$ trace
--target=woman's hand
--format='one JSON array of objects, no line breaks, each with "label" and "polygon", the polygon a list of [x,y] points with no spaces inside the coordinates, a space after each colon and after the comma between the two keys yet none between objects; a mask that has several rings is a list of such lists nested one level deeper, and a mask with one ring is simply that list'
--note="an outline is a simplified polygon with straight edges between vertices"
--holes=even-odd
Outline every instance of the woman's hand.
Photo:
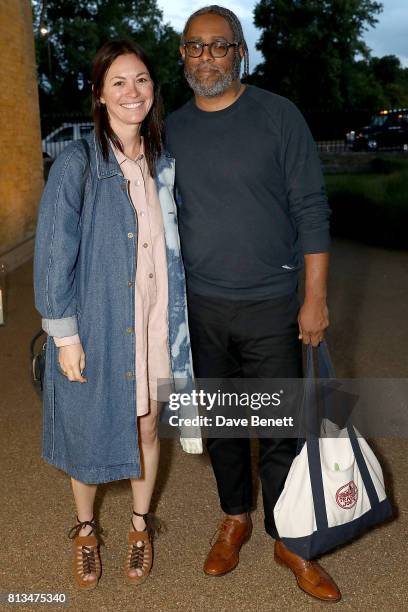
[{"label": "woman's hand", "polygon": [[82,373],[85,368],[85,354],[82,347],[82,344],[76,344],[59,347],[59,364],[65,376],[72,382],[79,382],[83,383],[88,381],[86,378],[82,376]]}]

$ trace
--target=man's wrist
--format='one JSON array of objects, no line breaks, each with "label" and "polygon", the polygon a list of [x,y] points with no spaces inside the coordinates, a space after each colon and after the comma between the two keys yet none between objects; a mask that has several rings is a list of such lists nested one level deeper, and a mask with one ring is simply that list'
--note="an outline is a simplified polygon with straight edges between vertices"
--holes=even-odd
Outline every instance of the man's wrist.
[{"label": "man's wrist", "polygon": [[309,293],[305,293],[304,299],[304,303],[326,303],[327,299],[327,293],[325,292],[318,293],[314,292],[307,292]]}]

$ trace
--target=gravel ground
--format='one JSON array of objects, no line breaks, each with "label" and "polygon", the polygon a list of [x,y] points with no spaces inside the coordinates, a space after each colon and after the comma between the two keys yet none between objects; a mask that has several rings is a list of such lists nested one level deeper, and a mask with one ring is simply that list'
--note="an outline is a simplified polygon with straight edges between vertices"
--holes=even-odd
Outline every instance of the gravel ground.
[{"label": "gravel ground", "polygon": [[[220,518],[214,481],[207,456],[186,456],[175,441],[163,440],[161,468],[155,503],[158,515],[164,519],[168,530],[157,539],[154,568],[148,581],[138,588],[129,587],[123,580],[122,567],[131,506],[130,488],[126,480],[101,486],[97,496],[97,514],[105,532],[102,550],[103,575],[98,588],[90,593],[78,592],[72,584],[70,546],[66,535],[75,519],[68,477],[40,459],[41,423],[41,405],[29,379],[28,342],[39,326],[39,317],[33,307],[31,263],[10,274],[8,322],[0,331],[0,370],[1,376],[0,413],[2,442],[0,446],[2,503],[0,507],[2,543],[0,550],[0,592],[66,592],[71,610],[125,611],[138,610],[228,611],[318,610],[326,605],[303,594],[296,586],[292,574],[274,563],[272,541],[263,531],[260,499],[254,515],[254,535],[242,551],[240,565],[234,572],[222,578],[205,577],[202,566],[213,533]],[[333,247],[329,301],[331,324],[328,339],[338,375],[342,377],[407,377],[408,316],[408,254],[371,248],[346,241],[335,241]],[[321,563],[333,576],[342,590],[343,598],[336,608],[350,611],[387,610],[408,610],[408,587],[405,568],[407,539],[408,485],[406,474],[408,444],[405,439],[380,438],[373,443],[384,468],[389,492],[396,509],[394,520],[372,531],[352,544],[324,557]],[[27,610],[36,610],[39,606],[23,606]]]}]

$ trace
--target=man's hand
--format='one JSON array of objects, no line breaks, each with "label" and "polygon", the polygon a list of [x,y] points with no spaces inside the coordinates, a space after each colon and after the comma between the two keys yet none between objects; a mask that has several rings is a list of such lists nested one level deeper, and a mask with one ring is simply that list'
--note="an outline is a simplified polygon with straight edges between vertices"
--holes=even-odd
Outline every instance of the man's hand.
[{"label": "man's hand", "polygon": [[82,373],[85,368],[85,354],[82,347],[82,344],[76,344],[59,347],[59,364],[63,372],[71,382],[79,382],[83,383],[88,381],[86,378],[82,376]]},{"label": "man's hand", "polygon": [[299,338],[307,345],[311,343],[315,348],[324,338],[324,333],[329,325],[329,318],[327,305],[325,298],[313,298],[305,301],[299,312],[298,318],[299,330]]}]

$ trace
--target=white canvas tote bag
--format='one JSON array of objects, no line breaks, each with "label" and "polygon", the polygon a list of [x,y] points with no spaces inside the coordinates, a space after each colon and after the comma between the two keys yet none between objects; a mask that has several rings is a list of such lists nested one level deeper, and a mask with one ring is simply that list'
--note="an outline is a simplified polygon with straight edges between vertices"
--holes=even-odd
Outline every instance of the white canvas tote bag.
[{"label": "white canvas tote bag", "polygon": [[[336,437],[319,437],[313,434],[308,434],[299,454],[295,457],[287,477],[284,488],[274,508],[274,517],[279,536],[288,549],[306,559],[312,559],[358,536],[362,531],[383,521],[392,514],[391,506],[386,496],[382,471],[379,463],[370,447],[349,422],[346,427],[338,431]],[[303,410],[314,411],[316,404],[312,347],[308,351],[305,394]],[[319,378],[334,378],[334,373],[325,343],[320,343],[318,350]]]}]

